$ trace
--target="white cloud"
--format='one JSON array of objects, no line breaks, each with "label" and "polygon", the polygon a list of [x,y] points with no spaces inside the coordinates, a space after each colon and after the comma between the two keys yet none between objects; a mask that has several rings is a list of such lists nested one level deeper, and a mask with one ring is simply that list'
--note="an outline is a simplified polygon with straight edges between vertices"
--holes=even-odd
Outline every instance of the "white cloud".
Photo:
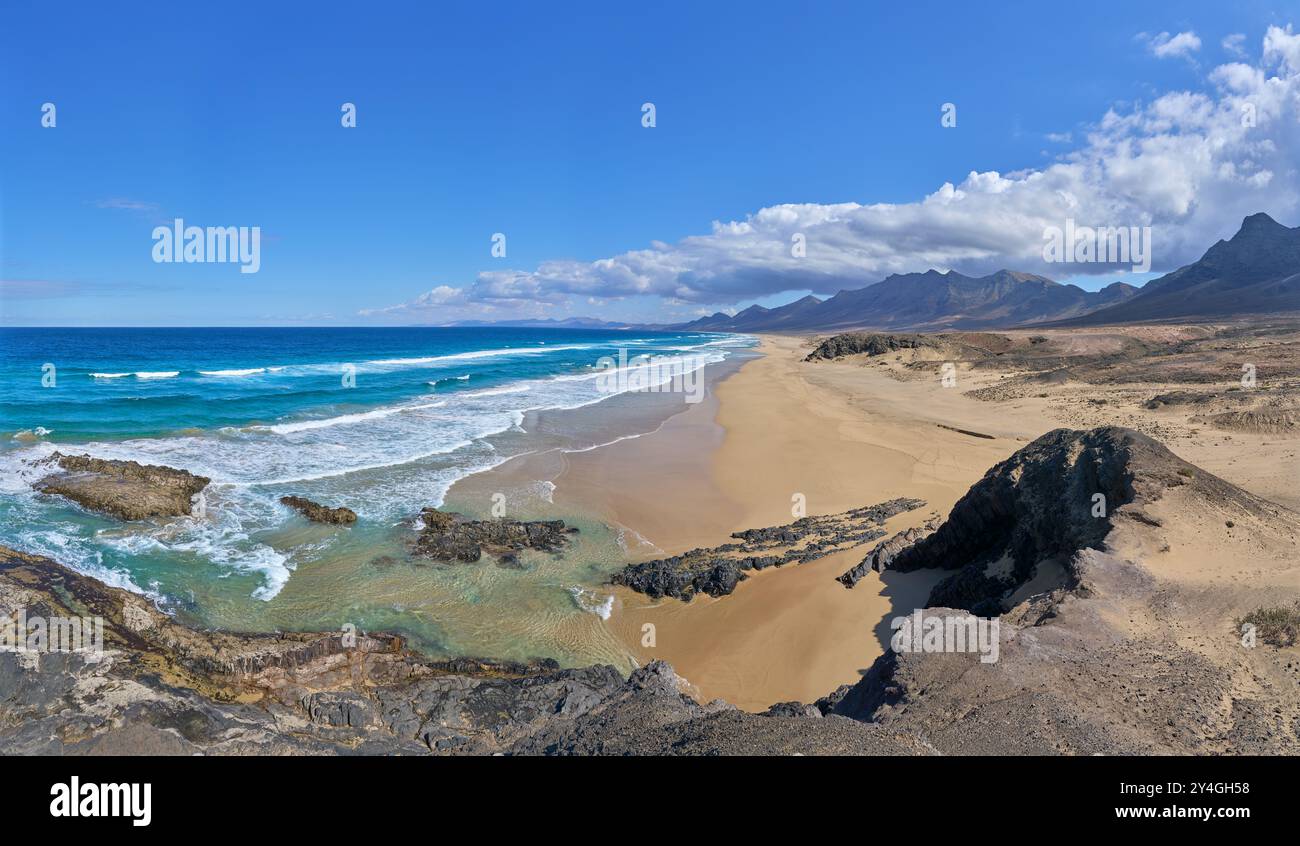
[{"label": "white cloud", "polygon": [[1287,72],[1291,75],[1300,74],[1300,34],[1292,33],[1292,27],[1289,23],[1285,28],[1270,26],[1265,36],[1263,46],[1263,60],[1267,66],[1280,65],[1283,72]]},{"label": "white cloud", "polygon": [[1148,49],[1156,58],[1188,57],[1201,48],[1201,40],[1193,31],[1178,33],[1172,36],[1167,32],[1162,32],[1150,38],[1139,37],[1146,41]]},{"label": "white cloud", "polygon": [[1243,45],[1247,38],[1245,34],[1239,33],[1228,34],[1222,41],[1221,45],[1224,51],[1239,58],[1246,58],[1246,53]]},{"label": "white cloud", "polygon": [[[1114,272],[1114,265],[1047,265],[1042,258],[1043,230],[1072,218],[1081,226],[1152,226],[1153,270],[1167,271],[1197,259],[1215,240],[1232,235],[1244,217],[1262,210],[1293,226],[1300,211],[1300,37],[1287,28],[1269,27],[1260,64],[1228,63],[1211,70],[1198,91],[1175,91],[1125,109],[1112,109],[1077,134],[1077,146],[1044,167],[1004,173],[976,170],[914,202],[861,204],[855,202],[786,204],[759,209],[742,220],[713,222],[710,232],[590,262],[562,260],[544,262],[534,270],[485,271],[463,289],[444,285],[389,311],[406,312],[453,307],[537,312],[567,306],[573,298],[597,297],[605,301],[644,296],[694,306],[726,305],[779,293],[809,290],[823,295],[871,284],[891,273],[940,269],[982,274],[1004,267],[1057,277]],[[792,256],[792,236],[806,238],[806,257]]]}]

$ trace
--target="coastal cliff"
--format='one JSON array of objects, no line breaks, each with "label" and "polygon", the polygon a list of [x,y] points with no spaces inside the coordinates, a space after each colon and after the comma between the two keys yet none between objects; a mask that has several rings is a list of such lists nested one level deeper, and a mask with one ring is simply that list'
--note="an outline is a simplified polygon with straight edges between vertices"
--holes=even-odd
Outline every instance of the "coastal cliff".
[{"label": "coastal cliff", "polygon": [[[972,652],[887,651],[855,685],[842,687],[815,703],[778,703],[762,714],[742,712],[722,701],[698,704],[668,664],[657,660],[624,678],[611,666],[564,668],[549,660],[516,663],[471,659],[432,662],[410,651],[396,635],[363,632],[250,634],[193,630],[154,608],[144,597],[97,582],[44,558],[0,548],[0,616],[103,617],[103,653],[0,652],[0,741],[8,751],[55,754],[126,753],[185,754],[592,754],[1275,753],[1300,751],[1296,663],[1287,649],[1241,646],[1231,625],[1214,626],[1226,606],[1247,607],[1270,597],[1269,580],[1296,549],[1300,517],[1178,459],[1157,442],[1126,429],[1049,432],[988,472],[934,532],[874,560],[893,570],[942,567],[955,573],[935,589],[926,614],[964,614],[963,607],[939,607],[958,596],[966,607],[999,603],[996,662]],[[1220,592],[1208,603],[1204,588],[1183,585],[1157,564],[1146,566],[1133,551],[1160,557],[1192,526],[1247,526],[1264,575],[1257,584]],[[1039,569],[1064,560],[1061,583],[1035,583]],[[1108,511],[1093,516],[1093,493],[1108,496]],[[1199,643],[1179,633],[1201,624]]]}]

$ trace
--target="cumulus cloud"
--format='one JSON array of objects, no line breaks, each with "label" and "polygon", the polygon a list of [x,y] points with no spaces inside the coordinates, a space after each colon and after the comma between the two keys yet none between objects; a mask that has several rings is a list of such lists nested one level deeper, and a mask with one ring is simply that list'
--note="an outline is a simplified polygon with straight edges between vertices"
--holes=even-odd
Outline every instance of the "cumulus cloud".
[{"label": "cumulus cloud", "polygon": [[1223,50],[1228,53],[1239,58],[1245,58],[1246,54],[1244,47],[1247,37],[1244,33],[1234,33],[1225,36],[1221,43]]},{"label": "cumulus cloud", "polygon": [[1178,33],[1172,36],[1167,32],[1162,32],[1154,36],[1139,35],[1146,42],[1148,49],[1156,58],[1190,57],[1191,54],[1199,50],[1201,46],[1201,40],[1193,31]]},{"label": "cumulus cloud", "polygon": [[[440,286],[408,303],[380,311],[403,314],[450,307],[547,309],[585,298],[657,297],[665,303],[689,306],[724,305],[795,290],[829,294],[874,283],[889,274],[934,268],[981,275],[1004,267],[1058,277],[1117,271],[1116,266],[1047,264],[1043,261],[1044,228],[1062,226],[1068,217],[1081,226],[1150,226],[1154,271],[1168,271],[1196,259],[1219,238],[1230,236],[1243,218],[1261,210],[1295,226],[1300,199],[1300,35],[1276,26],[1267,29],[1259,64],[1227,63],[1211,70],[1197,91],[1176,91],[1123,109],[1113,108],[1079,132],[1076,147],[1044,167],[1004,173],[975,170],[911,203],[803,203],[763,207],[741,220],[713,223],[710,232],[593,261],[548,261],[534,269],[484,272],[465,287]],[[806,244],[802,255],[793,248],[800,239]]]}]

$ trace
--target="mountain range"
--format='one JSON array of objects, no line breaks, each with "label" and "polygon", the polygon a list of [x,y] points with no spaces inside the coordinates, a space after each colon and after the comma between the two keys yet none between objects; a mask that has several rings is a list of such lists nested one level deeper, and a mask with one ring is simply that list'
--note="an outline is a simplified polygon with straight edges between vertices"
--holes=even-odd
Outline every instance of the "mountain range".
[{"label": "mountain range", "polygon": [[721,312],[670,328],[681,330],[753,332],[816,331],[871,329],[922,331],[1005,328],[1035,325],[1088,325],[1300,311],[1300,227],[1287,228],[1262,212],[1246,218],[1237,234],[1212,246],[1201,259],[1137,288],[1119,281],[1093,293],[1034,274],[1003,270],[979,278],[938,270],[890,276],[868,287],[842,291],[823,301],[811,295],[775,309],[754,305],[732,316]]},{"label": "mountain range", "polygon": [[1139,287],[1118,281],[1094,293],[1038,275],[1006,270],[975,278],[953,271],[894,274],[866,287],[841,291],[826,299],[811,295],[773,309],[755,304],[733,315],[720,312],[685,323],[641,325],[583,317],[502,321],[463,321],[444,325],[738,332],[804,332],[861,329],[909,331],[973,330],[1037,326],[1093,325],[1185,319],[1214,319],[1238,315],[1300,312],[1300,227],[1288,228],[1262,212],[1246,217],[1234,237],[1215,243],[1200,259]]},{"label": "mountain range", "polygon": [[862,289],[842,291],[822,302],[811,296],[773,310],[755,305],[731,317],[720,313],[674,328],[715,331],[782,331],[866,328],[922,330],[971,329],[1021,325],[1081,316],[1135,297],[1139,289],[1119,281],[1098,292],[1088,292],[1076,286],[1061,284],[1042,276],[1005,270],[981,277],[971,277],[955,272],[930,270],[924,273],[896,274]]},{"label": "mountain range", "polygon": [[1137,296],[1065,323],[1072,325],[1090,325],[1189,318],[1211,318],[1244,314],[1258,314],[1300,311],[1300,227],[1287,228],[1266,214],[1258,213],[1245,218],[1239,231],[1231,239],[1218,241],[1197,261],[1147,283]]}]

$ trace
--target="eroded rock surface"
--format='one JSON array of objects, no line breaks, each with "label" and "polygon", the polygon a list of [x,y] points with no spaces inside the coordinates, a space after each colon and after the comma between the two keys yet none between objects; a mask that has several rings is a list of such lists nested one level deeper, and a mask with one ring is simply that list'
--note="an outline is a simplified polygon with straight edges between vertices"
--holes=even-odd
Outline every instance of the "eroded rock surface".
[{"label": "eroded rock surface", "polygon": [[700,592],[716,597],[730,594],[748,571],[814,561],[832,553],[864,544],[883,536],[882,524],[893,516],[926,505],[922,500],[900,498],[835,515],[806,517],[787,525],[746,530],[731,535],[738,541],[711,548],[694,549],[680,555],[629,565],[612,577],[611,581],[655,598],[668,596],[688,601]]},{"label": "eroded rock surface", "polygon": [[578,531],[559,520],[546,521],[473,520],[459,514],[440,511],[434,508],[424,508],[419,516],[423,526],[412,547],[415,554],[442,561],[477,562],[484,551],[500,556],[508,562],[513,560],[516,553],[524,549],[531,549],[548,552],[559,552],[567,542],[567,535]]},{"label": "eroded rock surface", "polygon": [[345,507],[328,507],[299,496],[285,496],[280,498],[280,502],[298,512],[311,521],[320,523],[344,525],[355,523],[357,516],[353,510]]},{"label": "eroded rock surface", "polygon": [[850,355],[863,354],[873,356],[904,349],[914,349],[938,346],[932,336],[916,334],[897,334],[850,332],[832,336],[824,340],[806,357],[804,361],[828,360]]},{"label": "eroded rock surface", "polygon": [[846,588],[852,588],[870,571],[881,572],[889,568],[895,556],[930,534],[939,526],[940,522],[936,517],[917,527],[909,528],[877,544],[864,558],[861,562],[837,578]]},{"label": "eroded rock surface", "polygon": [[44,493],[65,497],[88,509],[124,520],[139,520],[151,517],[191,515],[193,497],[206,487],[210,479],[192,474],[187,471],[158,465],[143,465],[134,461],[104,460],[85,455],[66,455],[56,452],[41,461],[59,470],[38,480],[33,487]]},{"label": "eroded rock surface", "polygon": [[[989,471],[957,504],[940,528],[881,563],[899,570],[938,568],[955,571],[930,594],[924,615],[967,618],[973,609],[999,623],[997,661],[984,662],[976,651],[885,651],[857,684],[845,686],[816,703],[824,714],[850,717],[922,736],[947,754],[1295,754],[1300,748],[1300,666],[1294,649],[1247,648],[1233,619],[1245,609],[1291,601],[1300,591],[1294,563],[1300,553],[1300,516],[1184,462],[1156,441],[1129,429],[1108,428],[1050,431]],[[1061,584],[1042,584],[1039,568],[1059,564],[1067,578]],[[1206,533],[1223,535],[1230,546],[1211,547]],[[1180,547],[1200,550],[1166,563]],[[1105,496],[1106,509],[1093,511],[1095,493]],[[1247,536],[1236,538],[1234,526],[1249,523]],[[1219,580],[1208,575],[1216,568],[1229,571]]]},{"label": "eroded rock surface", "polygon": [[0,652],[0,748],[11,754],[626,754],[925,753],[929,747],[908,734],[851,720],[744,714],[721,702],[702,706],[681,692],[683,685],[669,665],[656,661],[624,678],[611,665],[566,669],[550,659],[519,663],[471,659],[429,661],[409,652],[398,636],[361,633],[241,634],[191,630],[155,609],[144,597],[104,585],[51,561],[0,547],[0,618],[25,611],[29,618],[100,616],[104,619],[104,650],[98,654]]}]

